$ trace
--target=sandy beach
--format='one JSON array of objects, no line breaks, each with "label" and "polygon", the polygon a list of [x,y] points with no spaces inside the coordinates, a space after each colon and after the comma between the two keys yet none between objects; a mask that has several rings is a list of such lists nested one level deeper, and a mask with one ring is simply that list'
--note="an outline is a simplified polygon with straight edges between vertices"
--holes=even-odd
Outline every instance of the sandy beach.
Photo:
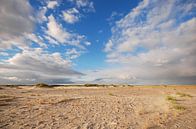
[{"label": "sandy beach", "polygon": [[196,86],[140,86],[118,87],[64,87],[42,88],[26,86],[9,87],[1,86],[0,89],[0,128],[3,129],[196,129]]}]

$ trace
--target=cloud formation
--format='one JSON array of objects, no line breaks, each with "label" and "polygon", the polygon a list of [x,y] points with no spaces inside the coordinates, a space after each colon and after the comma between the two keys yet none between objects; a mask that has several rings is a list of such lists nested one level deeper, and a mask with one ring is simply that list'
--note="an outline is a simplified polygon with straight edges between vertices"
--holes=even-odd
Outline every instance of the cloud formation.
[{"label": "cloud formation", "polygon": [[[54,15],[54,9],[58,7],[59,3],[56,1],[46,1],[46,3],[42,3],[42,5],[37,12],[34,9],[27,0],[21,0],[17,1],[11,0],[4,0],[0,2],[0,67],[0,84],[31,84],[39,82],[44,82],[52,84],[57,83],[72,83],[74,79],[79,77],[83,75],[83,74],[77,71],[73,70],[72,64],[73,66],[72,60],[80,56],[82,51],[86,51],[86,46],[90,45],[90,42],[87,41],[86,36],[75,33],[69,30],[55,19],[62,17],[56,17],[59,15]],[[53,52],[49,51],[49,48],[54,47],[53,45],[60,47],[65,50],[62,52]],[[38,33],[35,31],[39,26],[40,30]],[[66,49],[67,45],[73,48],[71,49]],[[76,13],[76,10],[72,10],[71,13]]]},{"label": "cloud formation", "polygon": [[68,49],[66,53],[65,53],[68,59],[72,59],[70,60],[77,58],[81,55],[82,52],[80,51],[78,51],[74,48],[70,49]]},{"label": "cloud formation", "polygon": [[47,29],[48,27],[47,34],[49,35],[55,39],[59,42],[62,43],[68,39],[69,39],[71,35],[70,35],[67,31],[63,30],[63,27],[57,23],[53,15],[51,15],[48,17],[49,21],[47,24]]},{"label": "cloud formation", "polygon": [[77,47],[83,49],[85,49],[85,46],[88,46],[88,44],[85,44],[89,42],[87,41],[85,36],[84,35],[80,35],[76,33],[72,33],[67,31],[66,28],[62,27],[62,25],[58,23],[57,22],[53,15],[51,15],[47,18],[49,19],[47,25],[47,30],[44,32],[47,34],[45,38],[48,40],[49,40],[49,42],[53,44],[53,43],[65,45],[69,45]]},{"label": "cloud formation", "polygon": [[28,32],[32,32],[33,30],[34,24],[34,20],[32,14],[32,10],[33,10],[29,3],[25,0],[16,1],[14,0],[8,0],[10,1],[5,0],[1,0],[0,3],[0,32],[1,36],[8,36],[12,35],[17,36],[22,34],[20,33]]},{"label": "cloud formation", "polygon": [[75,4],[77,8],[80,8],[78,9],[82,8],[83,11],[88,12],[94,12],[95,10],[93,2],[89,0],[69,0],[70,2]]},{"label": "cloud formation", "polygon": [[58,5],[58,2],[56,1],[49,1],[47,5],[48,8],[53,9]]},{"label": "cloud formation", "polygon": [[[149,0],[144,0],[121,20],[117,21],[115,25],[112,29],[112,36],[108,42],[105,46],[105,50],[107,54],[107,63],[116,63],[121,66],[114,69],[109,70],[111,74],[110,74],[105,78],[109,78],[112,74],[113,76],[117,72],[116,78],[120,78],[123,74],[125,82],[129,80],[129,82],[142,83],[179,83],[186,82],[183,80],[188,80],[187,83],[195,83],[196,77],[196,61],[195,57],[196,53],[196,37],[195,39],[196,31],[196,19],[192,13],[196,5],[193,1],[186,2],[182,1],[170,1],[164,0],[160,1],[156,0],[151,1]],[[101,76],[108,75],[102,72]]]},{"label": "cloud formation", "polygon": [[63,12],[64,21],[68,23],[72,24],[78,21],[79,19],[79,11],[75,8],[71,8],[71,9],[64,11]]},{"label": "cloud formation", "polygon": [[25,47],[28,45],[24,42],[23,35],[25,33],[32,33],[34,28],[35,22],[35,20],[33,14],[33,9],[30,5],[26,0],[22,0],[18,1],[12,0],[6,1],[8,0],[1,0],[0,3],[0,51],[3,49],[7,49],[11,48],[15,45],[16,47],[16,45],[20,47]]},{"label": "cloud formation", "polygon": [[[186,1],[180,0],[143,0],[126,15],[113,11],[110,18],[104,20],[110,23],[111,31],[111,35],[105,45],[103,50],[96,57],[105,57],[106,65],[101,68],[99,67],[103,62],[96,64],[96,69],[79,72],[72,68],[75,67],[74,60],[79,58],[83,54],[89,51],[91,55],[84,56],[78,60],[79,64],[89,60],[93,54],[97,54],[97,50],[93,53],[96,48],[100,49],[102,38],[97,46],[89,42],[85,34],[89,34],[90,40],[95,40],[93,34],[91,38],[89,32],[98,27],[85,29],[86,26],[79,26],[85,23],[81,22],[84,15],[90,12],[95,12],[94,3],[89,0],[79,0],[55,1],[45,0],[47,1],[36,1],[35,7],[31,6],[28,0],[0,0],[0,84],[7,83],[17,83],[32,84],[37,82],[56,83],[88,82],[97,83],[132,83],[139,84],[182,83],[191,84],[196,83],[196,44],[196,26],[195,9],[196,5],[194,1],[190,0]],[[105,36],[106,30],[101,29],[100,33]],[[87,24],[91,22],[87,20]],[[121,19],[115,22],[116,19]]]},{"label": "cloud formation", "polygon": [[39,48],[35,48],[37,49],[32,49],[23,51],[22,53],[18,53],[14,56],[8,60],[4,60],[4,62],[0,63],[0,78],[1,78],[3,82],[10,82],[15,81],[15,83],[21,84],[25,83],[32,84],[38,82],[46,82],[53,83],[57,82],[54,80],[61,80],[61,83],[64,79],[64,84],[72,80],[69,79],[77,77],[82,75],[82,73],[80,73],[71,69],[71,62],[62,58],[61,54],[57,52],[55,53],[50,54],[47,52]]}]

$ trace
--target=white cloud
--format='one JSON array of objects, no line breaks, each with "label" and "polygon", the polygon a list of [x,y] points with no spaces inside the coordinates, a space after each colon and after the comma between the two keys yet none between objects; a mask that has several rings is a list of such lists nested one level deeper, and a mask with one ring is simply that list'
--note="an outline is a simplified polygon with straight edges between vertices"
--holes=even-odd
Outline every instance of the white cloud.
[{"label": "white cloud", "polygon": [[24,49],[29,48],[29,42],[26,42],[24,37],[22,36],[11,36],[10,34],[10,37],[4,37],[1,39],[0,37],[0,51],[3,51],[7,49],[11,49],[15,47],[19,48],[20,49]]},{"label": "white cloud", "polygon": [[5,52],[0,52],[0,56],[9,56],[9,53]]},{"label": "white cloud", "polygon": [[33,9],[29,3],[28,1],[24,0],[16,1],[12,0],[6,1],[8,0],[4,0],[0,1],[0,34],[1,32],[0,39],[0,51],[8,49],[12,49],[12,48],[16,47],[20,49],[26,49],[30,47],[32,41],[38,44],[43,47],[46,47],[46,44],[43,43],[43,41],[41,41],[40,37],[33,34],[35,24],[36,24],[35,18],[33,13]]},{"label": "white cloud", "polygon": [[113,44],[111,40],[109,40],[107,44],[106,43],[104,51],[107,52],[111,51],[113,46]]},{"label": "white cloud", "polygon": [[11,77],[2,77],[2,79],[13,81],[17,81],[18,82],[22,81],[22,80],[16,77],[15,77],[9,76]]},{"label": "white cloud", "polygon": [[58,2],[56,1],[49,1],[47,7],[51,9],[54,9],[58,4]]},{"label": "white cloud", "polygon": [[79,11],[75,8],[70,9],[65,11],[63,11],[63,17],[65,22],[72,24],[78,21],[79,21]]},{"label": "white cloud", "polygon": [[123,16],[123,13],[119,13],[115,11],[113,11],[110,16],[106,19],[109,23],[111,25],[112,25],[114,21],[115,21]]},{"label": "white cloud", "polygon": [[33,30],[34,23],[32,15],[32,9],[28,1],[24,0],[14,1],[16,0],[8,0],[10,1],[5,0],[1,0],[0,3],[0,30],[1,36],[9,36],[10,34],[16,36],[21,35],[21,33],[28,32],[32,32]]},{"label": "white cloud", "polygon": [[[21,0],[17,1],[13,0],[2,0],[0,3],[0,56],[6,57],[0,59],[0,84],[14,83],[23,84],[30,84],[38,82],[55,83],[71,83],[73,79],[83,74],[72,69],[72,64],[71,60],[67,60],[65,55],[60,55],[63,53],[55,52],[49,52],[47,48],[59,46],[66,50],[66,47],[69,46],[76,47],[77,50],[74,54],[72,49],[71,59],[75,58],[81,54],[81,51],[85,51],[85,47],[89,44],[84,35],[80,35],[72,32],[68,32],[66,28],[57,22],[55,18],[52,14],[46,18],[47,7],[42,7],[37,14],[33,13],[35,12],[27,0]],[[56,4],[48,4],[48,8],[55,8]],[[34,29],[40,29],[39,33]],[[11,53],[7,52],[7,50],[13,52]],[[42,34],[43,30],[46,33]],[[46,22],[46,28],[44,27]],[[48,40],[48,42],[45,41]]]},{"label": "white cloud", "polygon": [[[135,8],[123,18],[115,23],[112,29],[112,36],[109,40],[105,46],[105,50],[107,53],[107,62],[114,62],[124,66],[118,67],[115,68],[120,70],[117,72],[125,75],[129,74],[138,79],[134,80],[139,83],[144,82],[152,83],[171,82],[182,83],[183,81],[189,83],[193,83],[196,76],[196,70],[194,66],[196,65],[196,61],[194,57],[196,49],[196,40],[195,36],[196,32],[195,25],[196,27],[196,20],[192,14],[194,2],[170,1],[157,1],[159,0],[152,1],[144,0]],[[114,69],[110,69],[112,75],[117,71]],[[105,78],[109,78],[109,74],[108,76]]]},{"label": "white cloud", "polygon": [[45,47],[46,49],[47,45],[42,41],[42,39],[36,35],[32,33],[30,34],[26,34],[24,35],[26,39],[38,44],[42,47]]},{"label": "white cloud", "polygon": [[47,34],[54,38],[55,39],[59,42],[63,43],[64,42],[69,39],[71,35],[67,31],[63,30],[63,27],[59,24],[56,22],[55,18],[51,15],[48,17],[49,21],[47,24],[48,30],[47,29]]},{"label": "white cloud", "polygon": [[87,41],[83,43],[87,46],[90,46],[91,44],[91,42]]},{"label": "white cloud", "polygon": [[77,58],[81,55],[81,51],[78,51],[74,48],[70,49],[68,49],[66,53],[66,56],[69,57],[67,58],[71,60]]},{"label": "white cloud", "polygon": [[45,35],[44,37],[47,41],[48,39],[48,42],[51,44],[58,45],[58,42],[56,40],[49,36]]},{"label": "white cloud", "polygon": [[82,11],[89,12],[94,12],[95,10],[93,2],[89,0],[68,0],[71,2],[76,4],[77,8],[81,8],[84,10]]},{"label": "white cloud", "polygon": [[[47,34],[57,41],[59,43],[64,45],[68,45],[75,46],[81,49],[85,49],[86,42],[89,42],[85,39],[87,38],[83,35],[81,35],[74,33],[69,32],[64,28],[63,28],[61,24],[58,24],[53,15],[50,15],[48,18],[49,20],[47,24],[47,28],[46,33]],[[51,41],[52,40],[47,37],[47,39]]]},{"label": "white cloud", "polygon": [[76,71],[72,70],[71,66],[72,64],[68,61],[62,58],[62,56],[58,53],[52,53],[50,54],[46,52],[39,48],[36,49],[32,49],[26,50],[21,53],[16,54],[16,55],[9,59],[4,61],[5,62],[0,63],[0,78],[5,80],[1,83],[1,84],[6,81],[5,78],[8,80],[12,79],[12,83],[30,83],[41,82],[39,81],[54,83],[49,81],[50,79],[54,81],[59,80],[63,81],[63,79],[65,84],[68,78],[70,79],[79,76],[83,75],[82,74]]},{"label": "white cloud", "polygon": [[47,10],[46,6],[45,8],[44,6],[38,13],[37,20],[41,23],[47,21],[47,18],[45,14],[46,14]]},{"label": "white cloud", "polygon": [[28,1],[24,0],[17,1],[13,0],[8,0],[10,1],[5,0],[1,0],[0,3],[0,49],[9,49],[13,47],[14,46],[20,47],[21,48],[29,46],[27,44],[29,43],[26,43],[24,37],[23,38],[24,33],[32,33],[34,28],[35,23],[33,15],[33,10]]}]

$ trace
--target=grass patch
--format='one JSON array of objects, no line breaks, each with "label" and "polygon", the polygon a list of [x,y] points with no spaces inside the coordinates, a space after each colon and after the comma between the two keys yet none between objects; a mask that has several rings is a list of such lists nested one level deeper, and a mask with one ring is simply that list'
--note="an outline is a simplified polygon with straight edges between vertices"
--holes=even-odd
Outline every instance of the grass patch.
[{"label": "grass patch", "polygon": [[4,94],[0,94],[0,98],[7,98],[14,97],[9,95]]},{"label": "grass patch", "polygon": [[167,98],[165,98],[173,104],[176,104],[177,103],[177,99],[175,97],[171,96],[167,96]]},{"label": "grass patch", "polygon": [[163,85],[165,88],[169,86],[167,85]]},{"label": "grass patch", "polygon": [[179,105],[174,105],[173,108],[177,110],[182,110],[180,111],[187,109],[183,106]]},{"label": "grass patch", "polygon": [[185,93],[177,92],[176,94],[180,96],[181,97],[191,97],[189,98],[194,97],[190,95]]},{"label": "grass patch", "polygon": [[84,84],[85,87],[96,87],[100,85],[97,84]]},{"label": "grass patch", "polygon": [[185,110],[186,108],[178,104],[177,103],[178,100],[174,97],[172,96],[167,96],[166,100],[170,101],[173,105],[172,105],[174,109],[181,111]]},{"label": "grass patch", "polygon": [[66,103],[77,99],[69,98],[65,98],[57,102],[56,103],[56,104],[61,103]]},{"label": "grass patch", "polygon": [[32,94],[34,93],[30,94],[30,96],[42,96],[39,94]]},{"label": "grass patch", "polygon": [[116,96],[114,94],[110,93],[108,94],[111,96]]},{"label": "grass patch", "polygon": [[52,86],[47,85],[49,84],[43,83],[39,83],[34,85],[37,87],[42,88],[52,88]]}]

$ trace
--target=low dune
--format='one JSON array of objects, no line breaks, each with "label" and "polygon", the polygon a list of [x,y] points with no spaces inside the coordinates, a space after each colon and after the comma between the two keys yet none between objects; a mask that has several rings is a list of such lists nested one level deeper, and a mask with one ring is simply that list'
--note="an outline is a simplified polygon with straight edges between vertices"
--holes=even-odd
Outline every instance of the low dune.
[{"label": "low dune", "polygon": [[114,87],[54,87],[50,88],[48,87],[44,88],[40,87],[22,86],[12,87],[2,86],[0,88],[0,128],[3,129],[196,129],[196,86],[136,86]]}]

